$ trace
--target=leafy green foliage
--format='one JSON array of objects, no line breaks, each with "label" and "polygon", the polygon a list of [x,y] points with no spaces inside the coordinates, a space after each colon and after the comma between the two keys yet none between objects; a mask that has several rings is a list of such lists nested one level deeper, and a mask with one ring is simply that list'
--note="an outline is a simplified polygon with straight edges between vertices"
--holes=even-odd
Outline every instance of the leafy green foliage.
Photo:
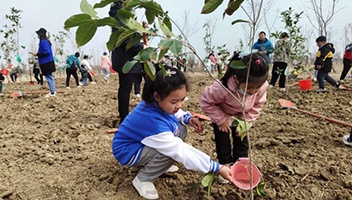
[{"label": "leafy green foliage", "polygon": [[235,118],[234,119],[232,123],[232,126],[237,126],[237,128],[236,129],[242,140],[243,140],[243,139],[246,135],[247,131],[252,127],[252,123],[247,121]]},{"label": "leafy green foliage", "polygon": [[262,178],[258,185],[254,190],[254,195],[256,196],[263,197],[267,197],[268,195],[265,189],[265,182],[263,180]]},{"label": "leafy green foliage", "polygon": [[208,0],[203,7],[201,13],[204,14],[208,14],[212,12],[218,8],[218,6],[220,6],[222,4],[223,0]]},{"label": "leafy green foliage", "polygon": [[248,67],[241,61],[239,60],[233,60],[235,61],[231,61],[230,66],[231,68],[236,69],[244,69]]}]

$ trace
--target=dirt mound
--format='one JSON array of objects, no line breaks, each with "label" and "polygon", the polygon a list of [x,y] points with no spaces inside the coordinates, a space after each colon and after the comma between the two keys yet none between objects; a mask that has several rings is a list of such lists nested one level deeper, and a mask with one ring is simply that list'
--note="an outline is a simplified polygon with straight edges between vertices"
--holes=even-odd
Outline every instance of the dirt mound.
[{"label": "dirt mound", "polygon": [[[26,82],[14,84],[6,84],[4,92],[6,96],[0,97],[0,160],[0,197],[6,199],[141,199],[131,184],[137,169],[122,167],[116,162],[111,152],[111,144],[112,134],[105,134],[108,129],[115,128],[118,119],[117,106],[117,93],[118,83],[117,76],[113,75],[107,84],[100,76],[96,76],[98,84],[80,88],[74,88],[53,98],[45,99],[43,95],[26,95],[20,99],[11,99],[10,94],[16,91],[30,91],[39,90],[40,86],[31,86]],[[329,86],[330,93],[317,94],[313,91],[303,93],[296,85],[283,93],[274,88],[268,91],[268,101],[260,117],[251,130],[252,153],[254,162],[261,170],[270,199],[352,199],[352,171],[351,148],[344,146],[341,139],[344,134],[348,134],[351,129],[306,115],[293,110],[283,110],[277,100],[281,98],[293,101],[299,108],[352,123],[351,113],[352,99],[352,91],[335,91]],[[207,199],[207,192],[201,188],[191,190],[192,185],[203,178],[203,174],[186,170],[182,165],[176,164],[181,168],[178,172],[165,174],[155,182],[161,199]],[[201,113],[199,98],[204,87],[213,81],[208,75],[199,73],[188,73],[192,88],[188,95],[189,99],[186,106],[189,111]],[[215,148],[213,132],[209,123],[205,123],[206,130],[202,136],[190,131],[186,141],[215,158]],[[225,185],[214,184],[211,199],[243,199],[248,195],[231,184]],[[65,89],[64,78],[58,78],[55,83],[60,91]],[[138,99],[131,99],[131,109],[138,103]]]}]

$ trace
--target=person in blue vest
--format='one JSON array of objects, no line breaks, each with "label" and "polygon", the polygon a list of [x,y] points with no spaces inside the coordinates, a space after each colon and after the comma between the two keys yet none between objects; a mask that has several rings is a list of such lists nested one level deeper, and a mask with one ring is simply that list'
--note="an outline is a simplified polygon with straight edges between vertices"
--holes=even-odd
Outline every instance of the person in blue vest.
[{"label": "person in blue vest", "polygon": [[52,73],[56,71],[56,70],[53,53],[52,50],[52,45],[46,34],[47,30],[43,28],[41,28],[37,31],[36,32],[38,37],[40,41],[39,43],[39,47],[37,52],[32,52],[31,54],[38,57],[38,61],[41,71],[45,78],[49,86],[50,92],[44,97],[52,97],[56,96],[56,91],[54,78],[52,74]]},{"label": "person in blue vest", "polygon": [[262,30],[259,34],[259,39],[253,45],[252,49],[254,49],[258,51],[260,53],[264,55],[265,55],[266,58],[268,63],[270,64],[270,54],[272,54],[274,50],[273,44],[266,38],[266,33],[263,31]]}]

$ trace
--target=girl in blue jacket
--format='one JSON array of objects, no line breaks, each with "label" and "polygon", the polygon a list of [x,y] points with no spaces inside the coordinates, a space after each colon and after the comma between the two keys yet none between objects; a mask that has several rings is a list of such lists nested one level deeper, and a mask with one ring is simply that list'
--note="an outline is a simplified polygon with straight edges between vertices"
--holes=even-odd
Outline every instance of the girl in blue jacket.
[{"label": "girl in blue jacket", "polygon": [[195,128],[195,132],[200,132],[204,130],[198,119],[192,117],[190,113],[181,111],[188,88],[187,80],[183,72],[175,68],[167,67],[166,76],[164,76],[161,70],[157,72],[156,78],[153,82],[149,77],[146,80],[142,96],[142,100],[125,119],[119,127],[113,138],[112,145],[113,154],[120,164],[127,166],[136,166],[141,167],[133,181],[133,185],[142,197],[149,199],[155,199],[159,198],[158,194],[153,183],[158,177],[166,172],[172,165],[176,161],[181,163],[188,169],[194,170],[205,173],[210,172],[218,172],[226,179],[231,180],[231,175],[230,168],[212,160],[209,156],[188,144],[183,141],[186,135],[186,129],[181,128],[187,124]]}]

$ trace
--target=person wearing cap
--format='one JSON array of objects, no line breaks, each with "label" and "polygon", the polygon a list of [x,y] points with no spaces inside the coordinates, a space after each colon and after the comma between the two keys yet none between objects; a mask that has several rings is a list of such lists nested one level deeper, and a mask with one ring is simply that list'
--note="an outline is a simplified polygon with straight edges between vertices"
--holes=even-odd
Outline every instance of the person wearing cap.
[{"label": "person wearing cap", "polygon": [[282,91],[286,91],[285,87],[286,79],[285,71],[287,67],[289,59],[289,56],[291,52],[291,43],[292,42],[288,41],[289,36],[286,32],[282,32],[280,36],[280,39],[276,42],[275,47],[273,58],[273,62],[272,75],[270,83],[270,87],[276,86],[274,85],[279,77],[279,90]]},{"label": "person wearing cap", "polygon": [[32,52],[31,54],[38,57],[38,61],[40,68],[40,69],[46,80],[49,86],[50,92],[45,96],[48,97],[52,97],[56,95],[56,91],[54,78],[52,74],[52,73],[56,71],[55,63],[54,62],[54,58],[51,47],[52,45],[46,34],[47,33],[46,29],[42,28],[41,28],[36,32],[40,41],[39,43],[39,47],[37,52]]}]

